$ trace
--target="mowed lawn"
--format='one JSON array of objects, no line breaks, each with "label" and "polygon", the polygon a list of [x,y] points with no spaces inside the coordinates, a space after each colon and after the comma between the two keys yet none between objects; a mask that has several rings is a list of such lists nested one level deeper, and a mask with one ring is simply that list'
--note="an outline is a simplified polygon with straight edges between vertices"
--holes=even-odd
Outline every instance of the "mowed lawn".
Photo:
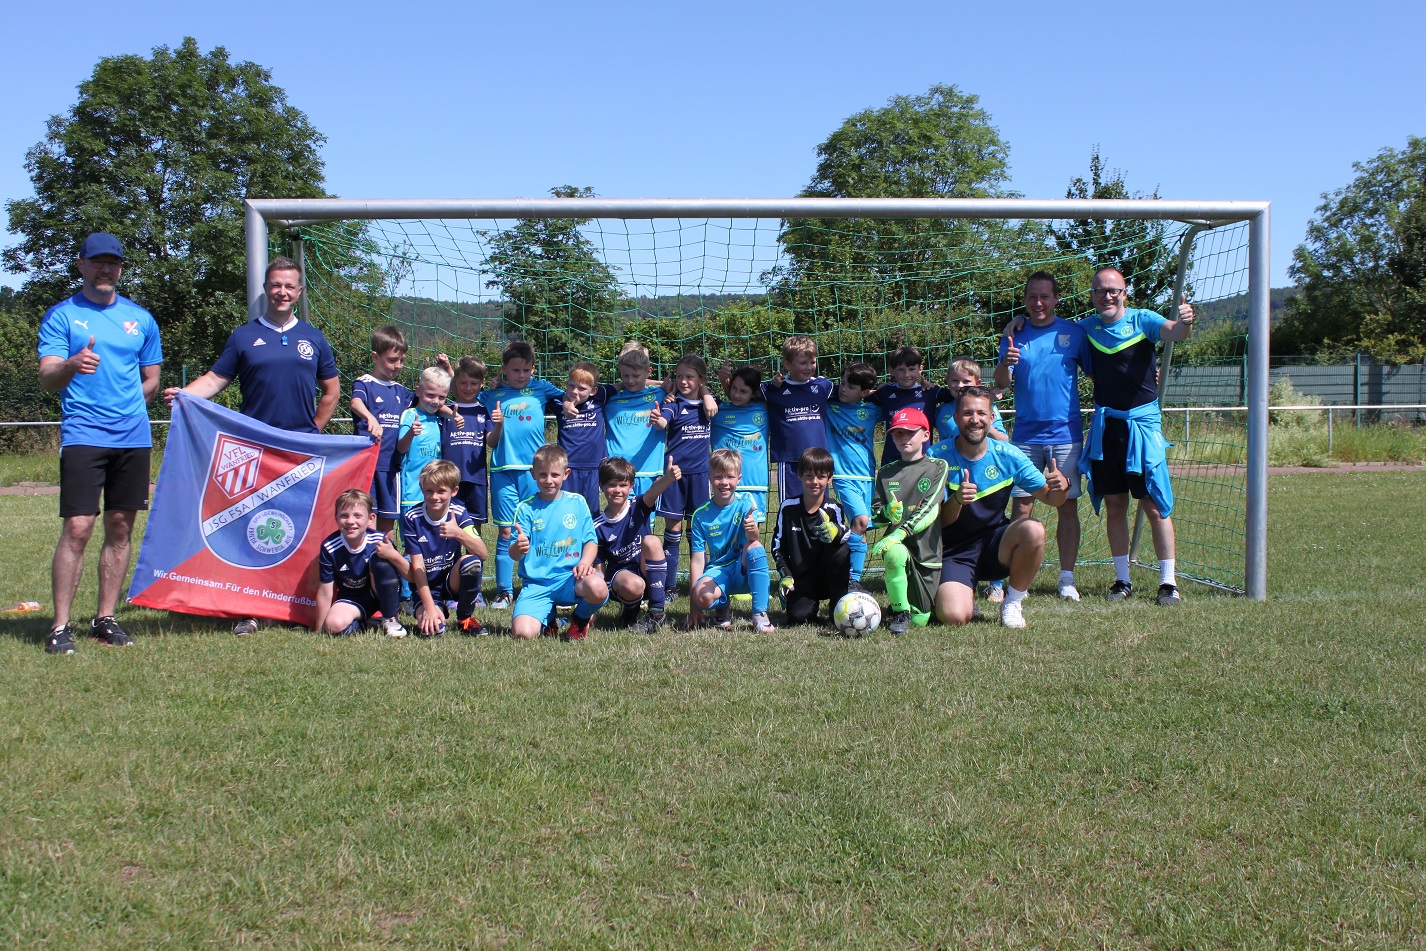
[{"label": "mowed lawn", "polygon": [[[0,620],[0,942],[15,947],[803,947],[1421,947],[1426,941],[1426,587],[1422,580],[1423,472],[1274,476],[1271,485],[1270,602],[1258,604],[1190,587],[1179,611],[1152,606],[1153,576],[1141,574],[1135,604],[1111,607],[1100,600],[1108,569],[1082,571],[1083,605],[1057,604],[1047,570],[1027,605],[1028,630],[1008,632],[989,622],[846,642],[802,627],[759,638],[748,629],[639,637],[598,627],[587,643],[327,638],[279,627],[239,640],[211,621],[128,609],[120,615],[139,642],[123,652],[84,642],[69,659],[43,655],[44,617]],[[54,498],[1,498],[0,600],[48,599],[48,562],[58,527]],[[93,610],[92,558],[79,609]]]}]

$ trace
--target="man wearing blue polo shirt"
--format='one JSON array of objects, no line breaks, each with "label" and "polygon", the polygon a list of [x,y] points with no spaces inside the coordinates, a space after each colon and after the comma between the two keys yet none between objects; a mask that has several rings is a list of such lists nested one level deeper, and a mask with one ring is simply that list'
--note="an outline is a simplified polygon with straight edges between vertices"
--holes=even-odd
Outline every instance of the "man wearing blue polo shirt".
[{"label": "man wearing blue polo shirt", "polygon": [[75,649],[69,614],[82,572],[83,555],[98,516],[101,491],[104,499],[104,540],[99,562],[98,606],[89,637],[112,646],[128,646],[133,642],[113,617],[129,562],[131,533],[137,510],[148,507],[151,435],[147,404],[157,392],[162,354],[158,325],[147,311],[115,292],[125,259],[120,242],[108,233],[94,233],[84,240],[76,265],[84,281],[79,293],[47,310],[39,328],[38,373],[44,390],[61,393],[60,515],[64,522],[52,565],[52,589],[55,608],[54,625],[45,645],[48,653],[71,654]]},{"label": "man wearing blue polo shirt", "polygon": [[[237,378],[242,392],[240,412],[271,426],[295,433],[320,433],[331,418],[340,397],[340,381],[332,350],[323,333],[297,317],[293,310],[304,288],[297,262],[285,257],[276,257],[268,264],[265,281],[266,313],[233,330],[213,368],[183,388],[183,392],[210,400]],[[233,626],[233,634],[244,635],[257,631],[258,621],[246,617]],[[176,387],[164,391],[170,405]]]}]

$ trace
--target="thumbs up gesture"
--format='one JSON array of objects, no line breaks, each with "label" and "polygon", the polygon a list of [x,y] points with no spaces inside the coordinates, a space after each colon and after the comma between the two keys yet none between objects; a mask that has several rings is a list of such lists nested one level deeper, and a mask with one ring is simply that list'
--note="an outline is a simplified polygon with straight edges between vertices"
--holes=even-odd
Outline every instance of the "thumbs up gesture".
[{"label": "thumbs up gesture", "polygon": [[669,453],[666,458],[665,473],[675,481],[681,480],[682,476],[681,469],[674,461],[673,455]]},{"label": "thumbs up gesture", "polygon": [[962,477],[959,494],[961,504],[966,505],[974,502],[978,491],[978,486],[971,481],[971,471],[967,468],[962,470]]},{"label": "thumbs up gesture", "polygon": [[1007,336],[1007,349],[1002,362],[1005,366],[1015,366],[1020,361],[1020,351],[1015,342],[1013,333]]},{"label": "thumbs up gesture", "polygon": [[818,539],[824,543],[833,543],[838,535],[838,527],[825,508],[821,508],[819,512],[820,518],[816,531]]},{"label": "thumbs up gesture", "polygon": [[895,526],[900,524],[904,517],[904,503],[899,499],[893,498],[887,505],[885,511],[890,525]]},{"label": "thumbs up gesture", "polygon": [[509,550],[512,558],[520,558],[527,554],[530,548],[530,539],[517,524],[512,530],[515,535]]},{"label": "thumbs up gesture", "polygon": [[69,361],[74,373],[87,375],[95,373],[100,362],[100,357],[93,349],[97,339],[91,335],[86,346],[70,357]]},{"label": "thumbs up gesture", "polygon": [[441,524],[439,534],[444,538],[458,538],[464,531],[454,517],[448,510],[446,519]]},{"label": "thumbs up gesture", "polygon": [[1054,492],[1060,492],[1068,489],[1068,481],[1064,474],[1058,470],[1057,463],[1053,456],[1049,460],[1048,468],[1045,471],[1046,482],[1047,488]]},{"label": "thumbs up gesture", "polygon": [[1177,319],[1179,323],[1190,325],[1190,329],[1195,319],[1195,315],[1193,309],[1186,299],[1186,293],[1180,294],[1180,300],[1177,309]]}]

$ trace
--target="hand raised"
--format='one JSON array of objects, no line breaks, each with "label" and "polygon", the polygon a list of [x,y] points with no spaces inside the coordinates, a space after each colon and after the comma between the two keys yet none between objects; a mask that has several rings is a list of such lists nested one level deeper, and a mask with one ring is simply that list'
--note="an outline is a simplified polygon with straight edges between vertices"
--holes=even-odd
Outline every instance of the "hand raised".
[{"label": "hand raised", "polygon": [[70,357],[69,362],[75,374],[87,375],[95,373],[100,362],[100,357],[93,349],[97,339],[91,335],[86,346]]},{"label": "hand raised", "polygon": [[959,493],[960,500],[962,505],[966,505],[974,502],[978,491],[978,486],[971,481],[971,474],[969,469],[963,469],[962,478]]}]

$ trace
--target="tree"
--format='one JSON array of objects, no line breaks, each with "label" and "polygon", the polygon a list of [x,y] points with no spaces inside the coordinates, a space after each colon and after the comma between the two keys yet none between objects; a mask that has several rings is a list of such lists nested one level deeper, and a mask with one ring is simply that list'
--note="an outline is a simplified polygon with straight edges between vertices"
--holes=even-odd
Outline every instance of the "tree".
[{"label": "tree", "polygon": [[8,271],[28,275],[22,294],[31,300],[52,303],[74,291],[73,263],[78,242],[89,232],[105,229],[120,238],[128,255],[121,291],[153,312],[164,336],[166,363],[208,365],[232,329],[247,318],[242,199],[249,197],[322,197],[323,163],[317,151],[324,140],[302,112],[288,104],[283,90],[270,82],[270,71],[251,62],[232,63],[222,46],[204,55],[190,36],[176,49],[158,46],[149,59],[131,54],[100,59],[91,77],[80,84],[78,101],[67,114],[50,118],[45,139],[27,151],[26,164],[36,196],[7,203],[10,230],[24,239],[3,253]]},{"label": "tree", "polygon": [[[1176,275],[1176,258],[1164,241],[1166,228],[1163,222],[1142,220],[1077,219],[1062,228],[1050,228],[1056,248],[1061,254],[1083,260],[1093,268],[1113,266],[1127,277],[1132,297],[1130,303],[1135,306],[1157,309],[1169,303]],[[1158,199],[1158,190],[1146,196],[1141,192],[1130,192],[1121,170],[1113,170],[1107,177],[1099,146],[1091,149],[1090,178],[1075,177],[1066,191],[1066,199]],[[1091,310],[1087,285],[1066,296],[1064,313],[1082,313]]]},{"label": "tree", "polygon": [[1302,292],[1288,304],[1287,316],[1274,335],[1274,351],[1331,355],[1365,350],[1381,362],[1416,362],[1426,357],[1426,316],[1422,312],[1422,276],[1426,259],[1426,138],[1409,137],[1404,151],[1386,147],[1367,163],[1354,163],[1355,178],[1345,187],[1326,194],[1307,230],[1306,241],[1295,249],[1290,271]]},{"label": "tree", "polygon": [[[966,294],[966,269],[983,267],[986,258],[993,257],[1008,226],[997,223],[933,219],[787,220],[779,237],[788,262],[765,275],[778,305],[795,309],[801,332],[819,332],[841,321],[857,321],[864,310],[876,311],[888,306],[944,309]],[[952,86],[936,85],[921,96],[895,96],[882,108],[864,110],[848,118],[817,149],[819,162],[803,197],[999,197],[1009,176],[1008,147],[975,97]]]},{"label": "tree", "polygon": [[[619,303],[619,285],[611,269],[598,257],[594,245],[578,229],[590,219],[564,218],[525,218],[491,238],[492,249],[481,272],[490,276],[485,286],[499,289],[506,299],[504,314],[508,336],[530,340],[539,354],[564,355],[573,360],[575,354],[593,354],[596,329],[609,322]],[[555,198],[595,197],[592,189],[565,185],[549,189]]]}]

